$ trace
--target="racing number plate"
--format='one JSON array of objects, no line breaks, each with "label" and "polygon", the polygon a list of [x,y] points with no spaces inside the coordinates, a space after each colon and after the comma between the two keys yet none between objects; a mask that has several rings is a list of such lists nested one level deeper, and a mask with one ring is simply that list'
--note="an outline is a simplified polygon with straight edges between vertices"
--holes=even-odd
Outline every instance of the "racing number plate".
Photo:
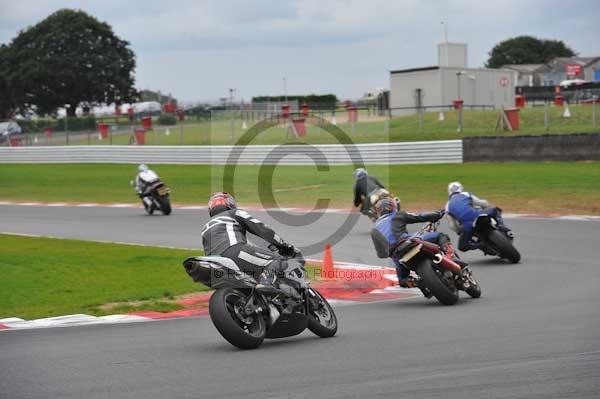
[{"label": "racing number plate", "polygon": [[423,245],[421,244],[420,244],[413,248],[409,251],[401,258],[401,262],[405,263],[407,262],[417,254],[419,253]]},{"label": "racing number plate", "polygon": [[162,196],[168,194],[170,190],[166,187],[164,186],[157,189],[158,194]]}]

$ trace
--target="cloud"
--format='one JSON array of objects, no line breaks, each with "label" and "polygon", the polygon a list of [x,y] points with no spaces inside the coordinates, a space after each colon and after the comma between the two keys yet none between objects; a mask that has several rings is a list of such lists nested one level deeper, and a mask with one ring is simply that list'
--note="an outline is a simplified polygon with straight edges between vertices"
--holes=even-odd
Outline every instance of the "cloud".
[{"label": "cloud", "polygon": [[255,94],[277,94],[281,92],[282,76],[287,76],[289,92],[333,92],[345,97],[355,97],[377,86],[388,86],[390,69],[432,65],[436,63],[436,44],[443,38],[441,20],[448,22],[450,40],[469,43],[469,61],[472,66],[482,66],[494,44],[509,37],[522,34],[561,39],[584,55],[600,55],[600,30],[594,16],[600,14],[600,2],[590,1],[499,0],[494,2],[459,0],[434,1],[344,0],[337,1],[215,0],[181,0],[175,3],[153,0],[130,2],[119,0],[89,1],[64,1],[0,0],[0,42],[8,42],[21,28],[35,23],[59,8],[80,8],[113,26],[116,33],[131,44],[138,57],[137,80],[140,87],[158,89],[188,99],[221,97],[233,84],[246,99]]}]

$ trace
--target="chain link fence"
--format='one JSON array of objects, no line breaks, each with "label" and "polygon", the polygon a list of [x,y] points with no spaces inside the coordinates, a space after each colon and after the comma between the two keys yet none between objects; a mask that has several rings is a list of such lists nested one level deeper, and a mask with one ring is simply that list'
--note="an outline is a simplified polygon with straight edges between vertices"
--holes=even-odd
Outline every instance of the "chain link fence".
[{"label": "chain link fence", "polygon": [[[346,133],[355,143],[440,140],[482,135],[568,133],[599,132],[600,102],[597,97],[592,96],[576,103],[563,100],[560,104],[554,100],[527,104],[523,107],[512,110],[497,109],[492,106],[483,104],[445,105],[383,109],[367,106],[341,106],[329,109],[290,102],[286,108],[283,103],[256,104],[248,105],[240,104],[209,111],[201,110],[189,111],[185,113],[125,116],[48,119],[40,119],[33,121],[0,121],[0,146],[91,145],[228,145],[237,143],[256,123],[267,120],[275,123],[254,139],[250,144],[280,144],[288,142],[337,143],[323,128],[323,124],[334,124]],[[511,126],[507,128],[506,119],[502,115],[510,112]],[[6,125],[17,125],[21,132],[10,131]]]}]

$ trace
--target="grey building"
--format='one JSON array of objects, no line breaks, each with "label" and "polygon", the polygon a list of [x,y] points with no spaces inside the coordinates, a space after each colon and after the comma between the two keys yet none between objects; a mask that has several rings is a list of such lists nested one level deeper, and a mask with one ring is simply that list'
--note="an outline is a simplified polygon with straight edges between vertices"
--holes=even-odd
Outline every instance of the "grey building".
[{"label": "grey building", "polygon": [[390,106],[394,115],[404,115],[416,112],[416,107],[426,107],[447,106],[452,104],[454,99],[462,99],[465,105],[484,105],[493,106],[498,108],[502,106],[509,107],[514,105],[515,84],[517,80],[517,71],[507,69],[467,68],[467,59],[466,44],[448,43],[443,43],[438,46],[438,66],[390,71]]}]

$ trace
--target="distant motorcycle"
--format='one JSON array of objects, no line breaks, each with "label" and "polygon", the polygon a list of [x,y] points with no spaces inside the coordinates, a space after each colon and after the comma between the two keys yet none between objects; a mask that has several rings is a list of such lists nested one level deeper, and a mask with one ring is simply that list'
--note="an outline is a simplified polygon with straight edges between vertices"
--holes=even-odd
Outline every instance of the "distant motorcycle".
[{"label": "distant motorcycle", "polygon": [[219,333],[231,344],[241,349],[254,349],[261,345],[265,338],[282,338],[299,334],[307,328],[316,335],[324,338],[333,336],[337,332],[338,324],[335,312],[328,302],[318,291],[311,287],[306,279],[303,257],[299,253],[290,259],[286,257],[287,265],[283,278],[278,278],[276,285],[283,294],[265,295],[258,293],[255,289],[257,282],[254,278],[240,270],[233,260],[224,257],[214,256],[190,257],[183,262],[184,269],[194,281],[199,282],[215,290],[210,299],[209,306],[209,313],[212,321]]},{"label": "distant motorcycle", "polygon": [[[512,231],[509,233],[499,229],[497,220],[493,217],[487,214],[483,214],[478,216],[474,222],[473,236],[475,240],[482,242],[484,245],[483,252],[487,255],[497,256],[501,258],[506,259],[512,263],[518,263],[522,257],[513,244],[514,236]],[[447,215],[450,219],[450,228],[455,231],[458,235],[462,234],[462,223],[447,213]]]},{"label": "distant motorcycle", "polygon": [[[165,215],[169,215],[172,211],[169,196],[171,192],[170,188],[165,185],[161,180],[156,180],[146,187],[142,201],[144,208],[148,215],[152,215],[155,210],[160,210]],[[134,186],[134,182],[130,183]]]},{"label": "distant motorcycle", "polygon": [[444,305],[455,305],[459,298],[458,290],[462,290],[472,297],[478,299],[481,295],[481,288],[468,267],[461,267],[436,244],[422,239],[424,233],[436,231],[440,222],[426,224],[418,233],[399,241],[390,249],[387,239],[374,230],[374,240],[378,256],[384,258],[391,256],[398,259],[403,266],[415,272],[420,278],[418,286],[427,298],[434,296]]}]

